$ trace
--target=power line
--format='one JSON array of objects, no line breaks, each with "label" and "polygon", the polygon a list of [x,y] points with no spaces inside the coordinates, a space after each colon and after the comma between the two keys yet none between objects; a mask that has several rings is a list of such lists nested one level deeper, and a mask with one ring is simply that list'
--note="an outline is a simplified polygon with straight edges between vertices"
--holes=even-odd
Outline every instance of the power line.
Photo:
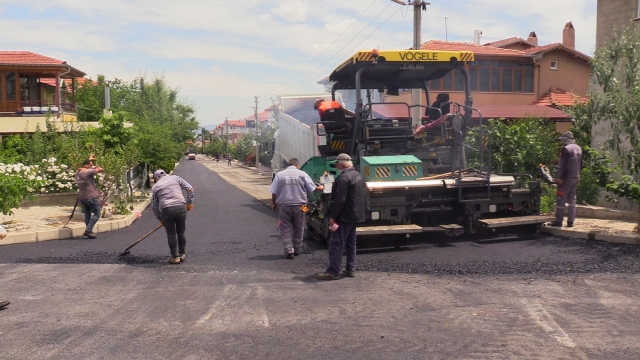
[{"label": "power line", "polygon": [[390,2],[368,23],[341,48],[333,55],[317,68],[297,83],[289,87],[287,92],[292,92],[303,86],[305,81],[319,70],[331,60],[356,38],[374,21],[390,6]]},{"label": "power line", "polygon": [[[400,8],[390,16],[382,23],[368,35],[362,40],[348,51],[348,54],[352,52],[357,48],[372,35],[381,27],[390,20],[393,16],[399,12],[401,8]],[[299,86],[293,89],[292,92],[304,86],[305,85],[304,83]],[[336,54],[326,61],[325,62],[322,66],[323,66],[330,60],[338,54],[336,52]],[[348,43],[344,46],[337,52],[339,52],[350,43]],[[316,69],[316,71],[318,70],[320,69]],[[313,73],[309,75],[309,76],[313,74]]]},{"label": "power line", "polygon": [[278,86],[268,93],[274,93],[281,87],[288,82],[294,78],[303,71],[316,60],[322,55],[344,35],[352,26],[356,24],[359,19],[376,3],[374,1],[357,17],[355,21],[354,21],[337,37],[336,37],[332,43],[328,45],[325,49],[306,65],[296,73],[288,79]]}]

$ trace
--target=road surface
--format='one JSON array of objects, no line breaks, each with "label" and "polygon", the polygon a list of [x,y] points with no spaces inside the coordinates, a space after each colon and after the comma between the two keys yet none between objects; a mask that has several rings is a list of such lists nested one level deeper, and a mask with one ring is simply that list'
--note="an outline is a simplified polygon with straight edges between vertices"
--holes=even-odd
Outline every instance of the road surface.
[{"label": "road surface", "polygon": [[416,238],[397,249],[382,243],[360,245],[357,277],[328,282],[316,281],[313,275],[326,267],[327,251],[321,244],[309,240],[303,254],[292,260],[284,260],[276,227],[277,219],[268,207],[226,182],[199,161],[183,161],[176,171],[196,188],[195,209],[188,214],[187,262],[179,265],[168,265],[169,251],[161,229],[120,258],[117,254],[158,224],[150,209],[130,227],[98,235],[98,240],[74,239],[0,247],[0,300],[10,300],[12,304],[0,313],[0,359],[100,359],[123,358],[166,359],[283,359],[348,358],[359,359],[484,359],[488,358],[549,359],[640,358],[638,312],[640,255],[636,247],[587,242],[539,236],[529,238],[465,239]]}]

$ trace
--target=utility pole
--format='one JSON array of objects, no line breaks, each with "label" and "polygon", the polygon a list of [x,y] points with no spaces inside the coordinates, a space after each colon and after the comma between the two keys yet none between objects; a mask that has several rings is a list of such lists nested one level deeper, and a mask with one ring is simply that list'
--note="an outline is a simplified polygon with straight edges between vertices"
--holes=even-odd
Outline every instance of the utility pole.
[{"label": "utility pole", "polygon": [[[426,12],[426,6],[431,5],[430,2],[426,2],[421,0],[416,0],[406,3],[401,0],[390,0],[402,5],[414,5],[413,36],[413,50],[420,50],[421,44],[421,22],[422,16],[421,11],[423,8]],[[420,126],[422,117],[422,109],[419,107],[414,107],[412,113],[412,126]],[[421,89],[412,89],[412,101],[413,105],[422,105]]]},{"label": "utility pole", "polygon": [[226,138],[226,144],[225,153],[225,157],[227,157],[228,159],[229,151],[228,153],[229,137],[228,119],[228,117],[225,117]]},{"label": "utility pole", "polygon": [[254,139],[256,144],[255,159],[255,163],[256,169],[259,169],[260,164],[259,163],[259,147],[258,128],[259,124],[258,113],[259,104],[258,100],[259,96],[254,96],[255,103],[254,110],[255,125],[254,130]]}]

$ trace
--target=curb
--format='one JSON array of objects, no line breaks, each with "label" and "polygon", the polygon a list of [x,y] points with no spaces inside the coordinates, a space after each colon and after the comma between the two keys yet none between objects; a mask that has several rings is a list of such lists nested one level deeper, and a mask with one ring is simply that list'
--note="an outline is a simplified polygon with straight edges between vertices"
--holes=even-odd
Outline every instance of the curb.
[{"label": "curb", "polygon": [[603,241],[613,243],[627,244],[636,245],[640,244],[640,235],[616,235],[604,234],[597,232],[584,232],[573,230],[544,226],[538,226],[538,231],[544,233],[571,238],[590,240]]},{"label": "curb", "polygon": [[[66,228],[57,228],[34,231],[14,232],[9,233],[5,239],[0,242],[0,246],[5,245],[40,242],[54,240],[65,239],[82,236],[86,227],[84,224],[81,225],[70,226]],[[115,220],[108,220],[96,223],[95,228],[95,233],[101,233],[128,227],[138,218],[137,214],[133,213],[121,219]],[[150,200],[146,200],[134,206],[134,211],[141,212],[150,204]]]}]

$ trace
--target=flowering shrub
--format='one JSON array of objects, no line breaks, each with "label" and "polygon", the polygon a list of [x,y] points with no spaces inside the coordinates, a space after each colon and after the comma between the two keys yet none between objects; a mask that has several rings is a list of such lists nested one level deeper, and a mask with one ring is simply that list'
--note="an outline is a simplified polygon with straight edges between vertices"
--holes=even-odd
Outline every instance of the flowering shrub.
[{"label": "flowering shrub", "polygon": [[39,174],[38,166],[28,166],[21,163],[6,165],[0,162],[0,194],[3,194],[0,198],[0,213],[7,215],[12,213],[11,209],[18,207],[22,199],[29,198],[30,194],[34,192],[44,184],[44,179]]},{"label": "flowering shrub", "polygon": [[75,169],[72,168],[65,164],[57,164],[57,160],[54,156],[48,159],[42,159],[42,166],[35,165],[40,169],[40,175],[44,180],[43,186],[39,189],[38,193],[48,193],[67,192],[76,189],[75,180]]}]

